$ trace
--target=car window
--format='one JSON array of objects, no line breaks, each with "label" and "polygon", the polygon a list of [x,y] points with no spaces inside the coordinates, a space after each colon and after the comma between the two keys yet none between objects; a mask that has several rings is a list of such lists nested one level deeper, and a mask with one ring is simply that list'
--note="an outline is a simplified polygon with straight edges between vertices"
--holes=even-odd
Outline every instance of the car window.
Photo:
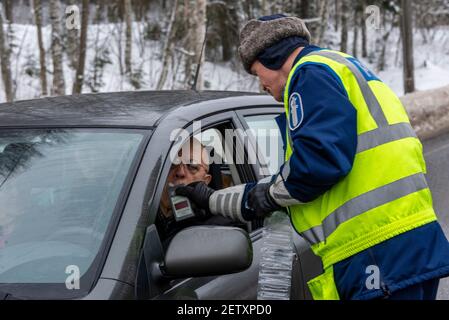
[{"label": "car window", "polygon": [[[185,165],[180,166],[171,164],[168,174],[162,181],[160,186],[163,190],[161,196],[155,222],[161,240],[164,248],[168,246],[172,238],[180,231],[188,227],[201,225],[238,226],[242,226],[242,223],[219,215],[207,216],[206,217],[198,215],[192,216],[186,214],[187,218],[176,216],[172,206],[176,206],[174,201],[182,201],[177,197],[170,196],[170,185],[183,184],[188,184],[197,181],[201,181],[207,174],[208,178],[208,186],[215,190],[218,190],[243,183],[234,160],[230,161],[227,156],[226,148],[233,148],[233,141],[226,141],[225,136],[225,130],[230,129],[230,123],[221,124],[216,127],[208,128],[201,132],[189,137],[188,139],[174,145],[170,151],[170,158],[174,155],[180,156],[179,151],[182,150],[181,157],[185,160],[183,154],[190,149],[189,157],[193,160],[193,154],[201,153],[195,158],[202,161],[207,158],[208,165],[206,172],[203,167],[197,175]],[[197,208],[192,203],[192,208],[195,213],[199,213]],[[191,145],[193,140],[196,146],[199,144],[202,148],[196,148]],[[207,155],[205,158],[200,150],[204,150]],[[228,147],[226,143],[232,144]],[[234,157],[231,153],[230,157]]]},{"label": "car window", "polygon": [[237,170],[235,170],[235,167],[228,165],[233,162],[227,159],[225,140],[222,133],[216,128],[212,128],[195,135],[194,138],[201,142],[206,149],[209,155],[209,159],[211,163],[210,170],[214,180],[212,185],[216,189],[220,189],[232,186],[238,184],[240,181]]},{"label": "car window", "polygon": [[125,181],[143,137],[142,133],[135,133],[131,131],[109,130],[60,129],[56,130],[0,130],[0,283],[64,283],[67,277],[67,267],[77,268],[80,278],[88,270],[97,255]]},{"label": "car window", "polygon": [[273,175],[277,173],[280,167],[284,162],[284,157],[283,140],[279,128],[275,119],[279,114],[267,114],[265,115],[245,116],[244,118],[252,132],[255,136],[259,153],[264,157],[266,167],[268,168],[270,174]]}]

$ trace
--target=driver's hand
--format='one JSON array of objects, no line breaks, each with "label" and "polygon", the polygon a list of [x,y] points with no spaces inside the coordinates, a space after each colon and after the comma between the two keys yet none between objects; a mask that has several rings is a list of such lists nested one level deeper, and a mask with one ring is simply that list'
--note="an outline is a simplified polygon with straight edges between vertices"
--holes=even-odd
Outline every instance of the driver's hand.
[{"label": "driver's hand", "polygon": [[175,187],[175,193],[176,195],[188,197],[194,204],[198,208],[204,210],[206,214],[210,214],[209,199],[211,195],[215,192],[215,190],[207,186],[207,184],[203,182],[194,182],[187,185],[180,185]]}]

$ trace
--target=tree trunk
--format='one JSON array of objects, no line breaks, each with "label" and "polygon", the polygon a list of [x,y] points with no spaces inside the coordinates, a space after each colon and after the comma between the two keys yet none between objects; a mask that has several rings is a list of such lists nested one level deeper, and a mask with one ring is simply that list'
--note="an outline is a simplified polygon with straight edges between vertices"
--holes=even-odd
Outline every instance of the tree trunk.
[{"label": "tree trunk", "polygon": [[132,57],[132,11],[131,0],[124,0],[124,18],[126,25],[126,31],[125,29],[126,36],[125,43],[126,41],[125,48],[125,72],[130,75],[132,74],[132,67],[131,63]]},{"label": "tree trunk", "polygon": [[82,88],[84,80],[84,74],[86,54],[87,31],[89,18],[89,0],[83,0],[82,13],[81,33],[80,38],[80,43],[79,56],[77,70],[75,79],[73,87],[73,94],[79,94],[82,92]]},{"label": "tree trunk", "polygon": [[[67,55],[69,59],[70,63],[70,65],[73,69],[77,69],[77,64],[79,52],[78,53],[79,33],[79,29],[77,28],[73,28],[68,30],[67,31],[67,45],[66,43],[67,51]],[[71,5],[76,5],[78,1],[76,0],[69,0],[68,4]]]},{"label": "tree trunk", "polygon": [[[186,88],[190,87],[192,83],[192,67],[194,62],[195,54],[196,37],[195,30],[195,6],[196,8],[195,0],[184,0],[184,20],[186,24],[185,26],[188,31],[186,38],[184,40],[184,58],[184,81],[183,79],[184,87]],[[249,3],[245,2],[245,6]]]},{"label": "tree trunk", "polygon": [[[206,0],[187,0],[185,3],[185,11],[190,13],[185,17],[185,21],[187,21],[187,29],[190,31],[184,41],[182,52],[184,56],[184,78],[183,82],[184,88],[191,88],[193,83],[194,83],[196,70],[200,61],[200,55],[203,43],[205,31],[205,19],[206,21],[205,12]],[[201,71],[197,79],[198,87],[196,87],[200,90],[202,86],[202,82]]]},{"label": "tree trunk", "polygon": [[316,42],[318,46],[322,46],[326,29],[327,29],[328,19],[328,7],[329,1],[327,0],[321,0],[320,15],[320,25]]},{"label": "tree trunk", "polygon": [[385,63],[386,59],[386,50],[388,42],[388,40],[392,31],[394,27],[394,23],[392,21],[392,24],[391,29],[387,31],[383,34],[381,44],[380,42],[381,51],[379,56],[379,60],[377,68],[378,71],[384,71],[386,66]]},{"label": "tree trunk", "polygon": [[334,27],[335,31],[338,31],[339,27],[339,23],[341,18],[340,15],[340,0],[335,0],[335,16],[334,14],[335,19],[335,23]]},{"label": "tree trunk", "polygon": [[362,9],[360,17],[361,28],[362,38],[362,57],[365,58],[368,56],[367,43],[367,34],[365,16],[365,12],[366,0],[363,0],[362,3]]},{"label": "tree trunk", "polygon": [[217,2],[210,4],[207,10],[215,12],[214,16],[217,21],[213,22],[219,27],[218,31],[220,35],[221,41],[222,57],[222,61],[230,61],[233,57],[234,40],[232,36],[232,26],[230,20],[230,16],[228,8],[225,3],[221,2]]},{"label": "tree trunk", "polygon": [[230,22],[232,22],[232,29],[236,30],[236,36],[238,40],[238,37],[239,31],[240,31],[246,21],[243,21],[243,11],[242,2],[237,0],[229,0],[226,2],[230,18]]},{"label": "tree trunk", "polygon": [[5,21],[9,24],[13,23],[13,5],[12,0],[3,0],[4,7],[5,13],[5,17],[7,21]]},{"label": "tree trunk", "polygon": [[195,74],[196,78],[193,80],[195,81],[194,85],[197,90],[203,90],[203,75],[204,61],[203,46],[205,38],[206,30],[206,10],[207,0],[196,0],[195,13],[195,25],[194,23],[195,30],[195,41],[194,50],[195,54],[194,57],[196,65]]},{"label": "tree trunk", "polygon": [[169,23],[166,39],[164,46],[163,53],[162,69],[157,85],[157,90],[161,90],[163,88],[167,78],[168,70],[172,60],[172,53],[174,37],[176,30],[176,26],[175,22],[178,9],[178,0],[174,0],[172,12]]},{"label": "tree trunk", "polygon": [[357,21],[359,21],[360,8],[357,4],[354,11],[354,19],[353,34],[354,36],[353,41],[353,45],[352,52],[354,57],[357,57],[358,53],[358,41],[359,29],[358,31],[359,26],[357,23]]},{"label": "tree trunk", "polygon": [[37,37],[39,50],[40,68],[40,79],[42,91],[42,95],[44,96],[48,95],[47,88],[47,77],[46,58],[45,47],[44,49],[42,30],[42,17],[41,13],[42,7],[41,0],[34,0],[33,3],[34,7],[34,11],[35,21],[37,32]]},{"label": "tree trunk", "polygon": [[341,0],[341,44],[340,51],[346,53],[348,48],[348,0]]},{"label": "tree trunk", "polygon": [[57,95],[65,95],[65,84],[63,68],[63,55],[61,24],[61,19],[60,0],[49,0],[50,8],[50,18],[52,27],[51,36],[51,45],[53,64],[53,83],[52,94]]},{"label": "tree trunk", "polygon": [[309,1],[311,0],[302,0],[301,3],[301,18],[303,18],[304,19],[309,17]]},{"label": "tree trunk", "polygon": [[407,0],[401,0],[401,34],[403,41],[403,48],[404,82],[404,93],[406,94],[415,91],[414,70],[413,40],[412,10],[411,2]]},{"label": "tree trunk", "polygon": [[2,78],[4,86],[6,101],[9,102],[13,101],[12,79],[11,75],[10,64],[10,49],[8,45],[4,30],[3,29],[3,10],[0,5],[0,58],[1,62],[0,64],[1,68]]}]

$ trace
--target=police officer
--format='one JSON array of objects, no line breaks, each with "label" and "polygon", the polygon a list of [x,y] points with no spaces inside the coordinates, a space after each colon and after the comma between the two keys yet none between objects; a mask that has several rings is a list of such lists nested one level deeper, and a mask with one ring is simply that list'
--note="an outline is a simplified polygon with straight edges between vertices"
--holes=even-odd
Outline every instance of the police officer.
[{"label": "police officer", "polygon": [[211,190],[203,183],[195,183],[178,189],[178,193],[189,197],[212,214],[218,214],[245,221],[264,216],[281,208],[287,208],[294,228],[310,244],[313,251],[323,261],[323,274],[309,281],[308,285],[314,299],[435,299],[440,278],[449,276],[449,244],[438,222],[432,204],[432,197],[425,178],[426,168],[421,144],[411,126],[406,111],[392,90],[356,59],[346,54],[310,45],[310,34],[301,18],[273,15],[249,21],[241,31],[239,53],[246,71],[258,77],[264,89],[285,106],[285,115],[276,119],[284,135],[285,151],[285,162],[275,176],[255,184],[242,185],[218,191]]}]

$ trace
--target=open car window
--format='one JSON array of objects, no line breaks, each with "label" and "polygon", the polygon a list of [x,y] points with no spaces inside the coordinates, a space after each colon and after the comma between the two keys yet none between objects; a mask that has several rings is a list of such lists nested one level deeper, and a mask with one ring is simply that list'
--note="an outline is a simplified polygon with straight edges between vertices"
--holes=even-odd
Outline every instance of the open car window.
[{"label": "open car window", "polygon": [[[190,137],[181,144],[174,145],[173,147],[178,149],[169,151],[172,154],[178,154],[179,150],[184,147],[184,144],[191,142],[192,138],[200,142],[208,156],[208,169],[207,173],[211,178],[208,186],[215,190],[227,188],[242,183],[239,171],[234,163],[226,158],[226,148],[233,148],[233,142],[226,141],[225,136],[225,130],[230,128],[230,123],[226,123],[205,130]],[[164,178],[160,187],[164,188],[161,197],[155,223],[164,248],[166,248],[176,233],[190,226],[206,225],[225,226],[234,226],[247,228],[246,224],[218,215],[203,217],[196,216],[178,221],[174,218],[174,214],[171,205],[170,200],[167,201],[167,186],[174,181],[178,181],[179,176],[173,179],[172,165],[167,177]],[[192,210],[197,213],[197,208],[192,203]],[[183,177],[183,181],[187,184],[185,177]],[[226,146],[227,142],[231,146]]]},{"label": "open car window", "polygon": [[227,145],[224,137],[221,131],[216,128],[212,128],[195,135],[194,138],[200,141],[204,145],[209,155],[210,163],[210,173],[213,177],[212,186],[215,189],[221,189],[233,186],[240,183],[241,180],[235,166],[230,165],[231,161],[227,157],[226,148],[232,148],[232,145]]}]

